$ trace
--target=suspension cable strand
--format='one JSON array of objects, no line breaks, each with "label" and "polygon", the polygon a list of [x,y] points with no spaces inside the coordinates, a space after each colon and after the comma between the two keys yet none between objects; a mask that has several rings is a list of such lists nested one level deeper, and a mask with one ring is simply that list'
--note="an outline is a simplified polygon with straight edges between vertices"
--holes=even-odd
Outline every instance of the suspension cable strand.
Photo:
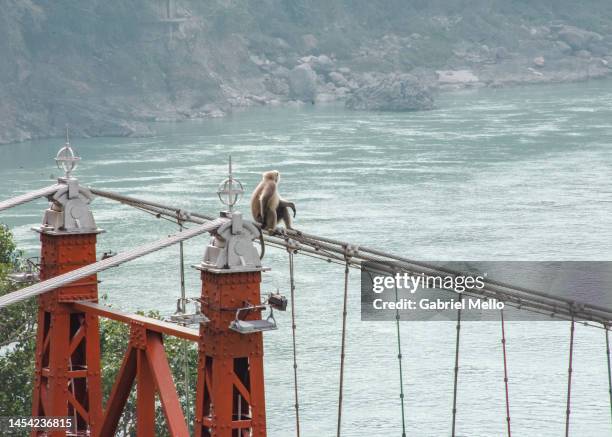
[{"label": "suspension cable strand", "polygon": [[[180,308],[182,313],[185,314],[186,312],[186,302],[185,279],[184,251],[184,244],[182,240],[179,244],[179,265],[180,285],[181,301]],[[179,228],[180,232],[183,232],[184,228],[182,220],[178,219]]]},{"label": "suspension cable strand", "polygon": [[505,394],[506,408],[507,433],[508,437],[511,437],[511,424],[510,415],[509,392],[508,376],[507,363],[506,338],[505,333],[505,324],[503,310],[504,309],[500,310],[501,326],[502,339],[501,339],[503,355],[504,375]]},{"label": "suspension cable strand", "polygon": [[[402,432],[402,437],[406,437],[405,413],[404,396],[403,372],[402,363],[401,340],[400,331],[400,316],[399,309],[396,308],[396,323],[397,337],[398,355],[397,355],[399,366],[399,373],[400,395],[401,406]],[[396,301],[399,301],[398,293],[397,284],[395,284],[395,295]]]},{"label": "suspension cable strand", "polygon": [[604,327],[605,328],[606,346],[607,363],[609,390],[609,399],[610,405],[611,419],[612,421],[612,375],[611,356],[609,336],[609,325],[605,324]]},{"label": "suspension cable strand", "polygon": [[289,257],[290,281],[291,307],[292,329],[293,355],[294,385],[294,394],[295,402],[294,406],[295,410],[296,426],[296,436],[300,437],[299,401],[298,390],[297,360],[296,343],[296,329],[295,306],[295,291],[294,268],[294,253],[293,249],[288,249]]},{"label": "suspension cable strand", "polygon": [[56,184],[51,186],[23,194],[10,199],[4,201],[0,201],[0,211],[6,210],[25,203],[35,200],[39,198],[48,196],[54,194],[63,186],[59,184]]},{"label": "suspension cable strand", "polygon": [[570,338],[569,357],[568,378],[567,393],[566,414],[565,437],[569,437],[570,412],[571,400],[571,388],[572,376],[573,368],[572,370],[573,360],[574,332],[575,330],[575,321],[572,317],[570,328]]},{"label": "suspension cable strand", "polygon": [[[186,422],[189,427],[190,421],[190,395],[189,390],[190,386],[189,369],[189,344],[185,340],[183,343],[183,358],[185,393],[185,414]],[[186,300],[185,279],[184,256],[184,245],[182,241],[179,244],[179,250],[180,284],[180,288],[181,298],[179,308],[183,315],[186,314]],[[177,213],[177,220],[180,232],[184,230],[183,222]]]},{"label": "suspension cable strand", "polygon": [[457,397],[458,382],[459,362],[459,350],[460,340],[461,318],[461,309],[457,309],[456,341],[455,359],[454,376],[453,402],[452,417],[452,437],[456,437],[456,429]]},{"label": "suspension cable strand", "polygon": [[340,437],[341,433],[341,421],[342,415],[343,393],[344,371],[345,352],[346,332],[347,311],[348,293],[349,260],[348,256],[346,260],[344,276],[344,291],[343,302],[342,325],[341,347],[340,366],[339,392],[337,430],[337,437]]}]

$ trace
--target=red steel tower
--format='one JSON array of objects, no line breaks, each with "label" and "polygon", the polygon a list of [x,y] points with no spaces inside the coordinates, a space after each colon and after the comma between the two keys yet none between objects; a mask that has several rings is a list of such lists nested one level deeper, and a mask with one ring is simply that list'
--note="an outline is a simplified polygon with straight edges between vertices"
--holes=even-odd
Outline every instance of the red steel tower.
[{"label": "red steel tower", "polygon": [[[73,432],[81,433],[94,432],[101,422],[102,412],[102,396],[100,366],[99,331],[97,316],[73,310],[70,303],[78,301],[98,301],[97,276],[93,275],[39,296],[38,324],[35,363],[35,381],[33,393],[33,416],[68,416],[73,418]],[[41,244],[41,280],[45,280],[92,263],[96,262],[96,235],[101,232],[97,227],[88,206],[92,198],[92,194],[69,175],[78,161],[68,142],[55,159],[67,174],[58,180],[59,189],[49,197],[50,207],[45,213],[42,226],[36,229],[40,234]],[[67,432],[57,430],[52,432],[51,436],[64,436]],[[38,435],[41,431],[33,431],[31,435]]]},{"label": "red steel tower", "polygon": [[[266,427],[263,358],[263,331],[277,329],[270,306],[261,304],[260,287],[262,267],[259,256],[252,242],[257,239],[260,231],[250,222],[243,221],[239,212],[231,212],[231,197],[232,187],[231,182],[224,192],[229,191],[228,200],[230,211],[222,214],[232,220],[218,229],[206,251],[203,262],[195,268],[200,269],[202,278],[201,309],[210,321],[200,327],[198,375],[196,399],[195,437],[266,437]],[[268,318],[262,320],[261,311],[270,310]]]}]

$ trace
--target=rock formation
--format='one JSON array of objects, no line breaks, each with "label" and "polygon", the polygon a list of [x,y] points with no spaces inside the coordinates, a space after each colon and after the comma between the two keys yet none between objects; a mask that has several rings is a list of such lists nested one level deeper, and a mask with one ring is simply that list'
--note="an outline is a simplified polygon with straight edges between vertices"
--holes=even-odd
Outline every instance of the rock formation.
[{"label": "rock formation", "polygon": [[317,93],[317,76],[309,64],[304,63],[297,66],[289,72],[289,97],[294,100],[312,103],[315,101]]},{"label": "rock formation", "polygon": [[412,111],[433,109],[433,97],[431,92],[413,76],[408,74],[392,74],[384,76],[379,80],[375,80],[371,83],[355,90],[351,96],[346,100],[346,107],[350,109],[359,110],[394,111]]}]

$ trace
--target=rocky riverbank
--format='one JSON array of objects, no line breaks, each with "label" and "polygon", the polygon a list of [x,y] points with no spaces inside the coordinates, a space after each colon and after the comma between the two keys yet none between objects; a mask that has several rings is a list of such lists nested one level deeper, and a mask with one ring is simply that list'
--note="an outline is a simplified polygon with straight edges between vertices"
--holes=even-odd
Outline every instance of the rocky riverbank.
[{"label": "rocky riverbank", "polygon": [[[356,71],[348,67],[359,63],[359,58],[368,57],[368,62],[385,67],[392,58],[400,56],[401,51],[409,49],[426,37],[416,34],[403,38],[396,35],[386,35],[378,41],[373,42],[358,51],[358,56],[350,62],[339,62],[331,56],[326,55],[302,57],[298,61],[298,65],[289,71],[282,71],[269,79],[276,84],[275,90],[279,90],[282,98],[316,102],[344,100],[349,109],[406,111],[432,109],[434,92],[480,87],[499,87],[523,84],[571,82],[607,77],[612,74],[612,35],[605,36],[569,25],[554,24],[523,29],[532,39],[532,44],[521,51],[511,51],[503,47],[491,48],[485,44],[463,44],[454,49],[444,68],[415,67],[407,74],[399,70],[388,73],[377,71]],[[287,85],[282,81],[288,77]]]},{"label": "rocky riverbank", "polygon": [[[270,0],[270,4],[244,6],[215,0],[206,5],[192,0],[177,1],[171,17],[166,17],[153,3],[139,0],[129,7],[121,0],[92,0],[93,10],[75,8],[65,1],[43,4],[30,0],[7,0],[7,7],[0,10],[0,58],[7,60],[0,65],[0,144],[61,135],[67,122],[79,136],[150,136],[149,123],[211,117],[221,117],[240,107],[343,101],[351,109],[406,111],[432,109],[436,92],[473,87],[496,87],[534,83],[580,81],[612,75],[612,13],[604,16],[588,29],[572,22],[572,13],[579,18],[578,6],[558,6],[565,20],[525,19],[526,9],[504,15],[492,9],[484,12],[445,13],[448,6],[429,6],[421,9],[378,12],[373,2],[364,3],[361,9],[343,9],[333,0],[314,9],[296,7],[299,1]],[[591,0],[594,15],[608,3]]]}]

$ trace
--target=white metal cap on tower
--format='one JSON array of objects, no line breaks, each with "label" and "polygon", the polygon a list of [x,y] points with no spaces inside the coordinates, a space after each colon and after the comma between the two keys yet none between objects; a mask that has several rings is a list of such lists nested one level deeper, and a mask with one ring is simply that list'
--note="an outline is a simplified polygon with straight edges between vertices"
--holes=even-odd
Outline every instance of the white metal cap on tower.
[{"label": "white metal cap on tower", "polygon": [[79,181],[70,175],[81,159],[71,147],[67,129],[66,134],[66,143],[58,152],[55,158],[58,168],[64,171],[64,176],[58,179],[57,190],[47,196],[50,202],[50,206],[45,212],[42,226],[35,231],[50,234],[81,233],[99,233],[103,231],[97,227],[89,206],[94,197],[88,188],[79,185]]}]

